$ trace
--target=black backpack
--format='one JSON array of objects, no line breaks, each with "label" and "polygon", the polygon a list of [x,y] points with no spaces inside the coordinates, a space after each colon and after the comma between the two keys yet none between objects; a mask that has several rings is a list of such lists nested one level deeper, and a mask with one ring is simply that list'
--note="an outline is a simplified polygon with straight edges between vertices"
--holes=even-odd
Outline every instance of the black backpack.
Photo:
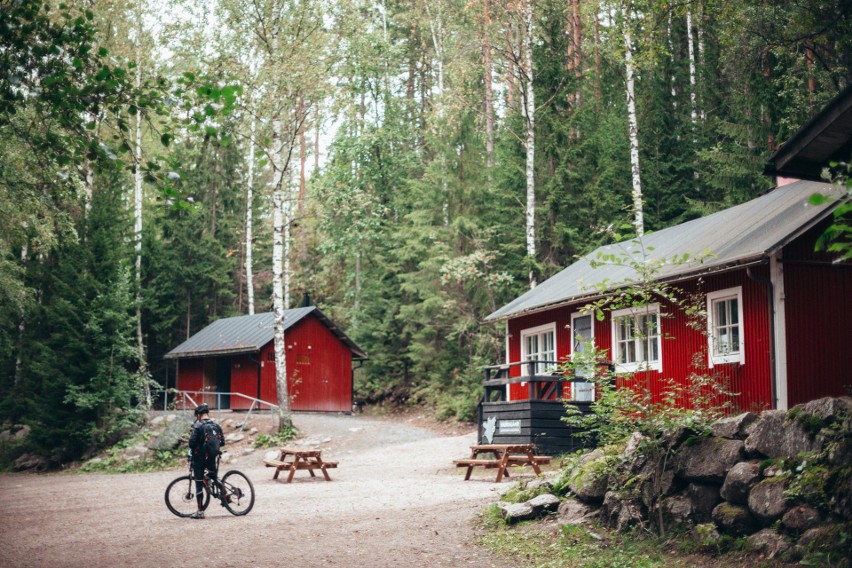
[{"label": "black backpack", "polygon": [[205,421],[202,426],[202,432],[204,436],[200,451],[208,458],[216,457],[220,452],[220,448],[224,443],[224,438],[222,430],[220,426],[212,421]]}]

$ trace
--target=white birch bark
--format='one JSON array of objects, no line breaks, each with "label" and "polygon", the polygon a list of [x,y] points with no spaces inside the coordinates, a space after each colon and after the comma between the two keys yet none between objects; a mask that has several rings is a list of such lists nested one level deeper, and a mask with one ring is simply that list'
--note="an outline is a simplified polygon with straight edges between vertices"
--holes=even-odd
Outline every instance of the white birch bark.
[{"label": "white birch bark", "polygon": [[273,271],[274,350],[276,370],[276,382],[280,420],[280,428],[291,422],[291,415],[289,391],[287,380],[287,370],[285,338],[284,330],[285,326],[285,310],[283,288],[283,255],[284,225],[283,214],[284,200],[282,182],[283,173],[277,170],[273,177],[278,179],[274,182],[273,197],[273,254],[272,259]]},{"label": "white birch bark", "polygon": [[283,261],[284,265],[283,270],[283,290],[284,310],[290,310],[290,294],[292,270],[291,263],[291,248],[292,244],[291,233],[291,229],[293,218],[293,199],[292,195],[293,191],[292,169],[287,170],[290,175],[285,177],[286,183],[284,194],[283,213],[284,211],[284,240]]},{"label": "white birch bark", "polygon": [[697,122],[696,78],[696,66],[691,11],[687,9],[686,16],[687,35],[688,47],[689,71],[690,93],[690,103],[691,107],[690,116],[693,132],[693,143],[695,143],[695,130]]},{"label": "white birch bark", "polygon": [[[287,368],[285,326],[285,317],[284,254],[285,227],[284,212],[285,205],[284,186],[288,160],[285,160],[284,149],[286,145],[283,127],[281,101],[278,101],[274,111],[272,139],[270,159],[273,170],[272,185],[273,209],[273,253],[272,257],[273,275],[272,287],[274,323],[274,339],[273,344],[275,357],[277,400],[279,408],[279,431],[288,428],[292,423],[292,415],[287,377]],[[280,30],[275,30],[269,62],[273,65],[278,52]],[[273,73],[273,93],[281,89],[279,67],[275,65]]]},{"label": "white birch bark", "polygon": [[246,205],[245,232],[246,236],[245,251],[245,265],[248,314],[252,316],[255,312],[254,298],[252,245],[253,237],[253,193],[254,177],[256,130],[256,105],[252,95],[249,104],[249,111],[251,115],[249,143],[249,147],[247,159],[248,165],[246,195]]},{"label": "white birch bark", "polygon": [[638,126],[635,103],[634,82],[634,70],[631,33],[629,22],[629,14],[625,12],[624,32],[626,81],[626,95],[627,99],[629,134],[633,204],[634,214],[634,226],[638,237],[643,236],[644,232],[643,199],[641,185],[639,155]]},{"label": "white birch bark", "polygon": [[[142,331],[141,298],[142,230],[142,220],[143,190],[141,165],[142,161],[142,119],[141,114],[137,109],[135,125],[135,136],[134,209],[134,229],[136,305],[137,342],[139,361],[139,374],[142,382],[146,407],[150,408],[152,404],[150,389],[147,376],[148,372],[143,333]],[[136,15],[137,23],[135,85],[137,89],[141,89],[142,17],[142,11],[141,0],[137,0],[136,7]]]},{"label": "white birch bark", "polygon": [[[533,13],[532,0],[525,0],[524,5],[526,86],[525,93],[526,135],[525,143],[526,153],[526,234],[527,256],[534,261],[536,254],[535,229],[535,214],[536,204],[534,170],[535,144],[535,109],[533,65]],[[537,284],[534,270],[530,267],[529,278],[530,288],[534,288]]]},{"label": "white birch bark", "polygon": [[486,164],[489,184],[488,191],[492,192],[492,172],[494,164],[494,119],[493,96],[492,74],[491,55],[491,42],[490,38],[491,24],[489,6],[490,0],[484,0],[483,29],[483,38],[482,42],[484,74],[484,95],[485,117],[486,143]]},{"label": "white birch bark", "polygon": [[676,86],[676,78],[674,70],[676,61],[675,56],[674,44],[672,38],[672,23],[673,15],[670,9],[668,13],[667,34],[667,40],[672,68],[672,72],[670,77],[671,89],[672,105],[675,110],[678,106]]}]

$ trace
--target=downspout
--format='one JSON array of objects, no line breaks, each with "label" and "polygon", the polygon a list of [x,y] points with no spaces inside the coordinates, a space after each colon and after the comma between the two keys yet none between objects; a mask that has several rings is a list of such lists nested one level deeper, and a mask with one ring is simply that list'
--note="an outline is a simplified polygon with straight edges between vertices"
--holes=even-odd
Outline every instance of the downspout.
[{"label": "downspout", "polygon": [[777,410],[778,406],[776,381],[777,373],[775,328],[776,330],[776,308],[774,298],[774,286],[771,280],[765,277],[757,275],[752,271],[752,267],[748,267],[746,271],[749,278],[757,282],[766,286],[768,300],[769,318],[770,371],[771,398],[772,408]]}]

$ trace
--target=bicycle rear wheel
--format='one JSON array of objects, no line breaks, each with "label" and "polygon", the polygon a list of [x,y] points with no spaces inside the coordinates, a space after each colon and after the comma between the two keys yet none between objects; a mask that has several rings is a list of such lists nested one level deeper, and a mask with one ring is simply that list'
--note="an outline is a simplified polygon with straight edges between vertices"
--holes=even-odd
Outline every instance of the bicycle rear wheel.
[{"label": "bicycle rear wheel", "polygon": [[228,511],[237,516],[247,515],[253,507],[255,498],[253,486],[249,479],[242,472],[233,470],[226,473],[221,479],[225,492],[224,505]]},{"label": "bicycle rear wheel", "polygon": [[[179,517],[186,518],[197,512],[197,502],[195,496],[195,482],[191,476],[187,475],[176,478],[168,485],[165,492],[165,502],[169,510]],[[205,487],[203,493],[202,510],[206,509],[209,504],[210,496]]]}]

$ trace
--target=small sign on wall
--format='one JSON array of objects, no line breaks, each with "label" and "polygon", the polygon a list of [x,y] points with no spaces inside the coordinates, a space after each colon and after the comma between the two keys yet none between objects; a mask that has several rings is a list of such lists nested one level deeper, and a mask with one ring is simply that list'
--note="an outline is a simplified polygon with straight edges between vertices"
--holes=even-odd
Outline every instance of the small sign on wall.
[{"label": "small sign on wall", "polygon": [[521,420],[498,420],[498,434],[503,435],[517,435],[521,434]]}]

